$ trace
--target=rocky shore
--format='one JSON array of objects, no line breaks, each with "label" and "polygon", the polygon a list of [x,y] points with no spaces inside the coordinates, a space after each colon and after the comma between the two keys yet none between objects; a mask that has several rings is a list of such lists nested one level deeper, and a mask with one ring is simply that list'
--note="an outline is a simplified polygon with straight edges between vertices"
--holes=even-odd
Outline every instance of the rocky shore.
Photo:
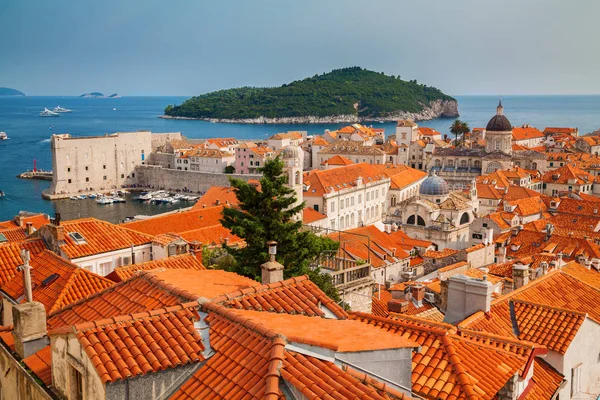
[{"label": "rocky shore", "polygon": [[315,116],[291,117],[270,118],[264,117],[241,119],[194,118],[162,115],[158,118],[170,119],[191,120],[201,120],[219,123],[252,124],[325,124],[348,123],[354,123],[374,120],[392,122],[401,119],[410,119],[416,121],[426,121],[442,117],[449,118],[459,117],[458,104],[455,100],[435,100],[426,105],[421,112],[415,113],[401,111],[389,114],[385,116],[365,118],[354,115],[343,115],[319,117]]}]

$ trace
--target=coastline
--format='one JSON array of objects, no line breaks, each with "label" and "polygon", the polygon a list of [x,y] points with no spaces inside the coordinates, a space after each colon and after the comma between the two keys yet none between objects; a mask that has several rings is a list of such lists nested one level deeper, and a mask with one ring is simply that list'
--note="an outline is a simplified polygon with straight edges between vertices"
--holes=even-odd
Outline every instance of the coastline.
[{"label": "coastline", "polygon": [[228,119],[224,118],[189,117],[162,115],[157,117],[162,119],[185,120],[199,120],[214,123],[241,124],[327,124],[350,123],[375,122],[379,121],[390,122],[395,122],[401,119],[409,119],[415,121],[427,121],[439,118],[455,118],[460,116],[457,101],[446,101],[439,100],[433,101],[420,112],[416,113],[400,111],[379,117],[360,117],[356,115],[348,115],[326,116],[321,117],[315,116],[281,117],[270,118],[262,116],[255,118]]}]

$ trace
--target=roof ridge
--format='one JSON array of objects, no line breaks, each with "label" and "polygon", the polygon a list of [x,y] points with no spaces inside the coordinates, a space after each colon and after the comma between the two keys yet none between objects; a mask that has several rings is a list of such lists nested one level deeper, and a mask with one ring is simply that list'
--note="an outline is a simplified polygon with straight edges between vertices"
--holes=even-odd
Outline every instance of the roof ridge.
[{"label": "roof ridge", "polygon": [[280,281],[268,284],[262,284],[259,286],[252,286],[248,288],[241,289],[228,293],[222,294],[210,300],[215,303],[220,303],[238,298],[250,294],[256,294],[264,292],[269,290],[287,286],[308,280],[309,279],[307,274],[299,276],[290,278]]},{"label": "roof ridge", "polygon": [[484,337],[493,340],[506,343],[517,346],[522,347],[532,348],[540,347],[540,345],[529,341],[491,333],[486,331],[480,331],[468,328],[459,328],[459,336],[472,341],[472,339],[462,336],[463,333],[474,336]]},{"label": "roof ridge", "polygon": [[[71,285],[75,279],[79,271],[77,271],[84,268],[78,268],[78,270],[76,270],[72,273],[71,274],[63,286],[63,288],[55,300],[53,305],[50,309],[50,311],[54,310],[66,295],[66,294],[70,288]],[[115,282],[110,281],[113,283]]]},{"label": "roof ridge", "polygon": [[141,270],[136,275],[148,281],[148,282],[156,284],[156,286],[160,287],[164,289],[170,293],[178,297],[184,297],[191,301],[200,298],[200,295],[188,291],[180,288],[170,283],[169,283],[155,275],[152,271],[147,271]]},{"label": "roof ridge", "polygon": [[424,318],[402,314],[402,319],[396,318],[382,317],[367,313],[354,311],[350,311],[349,316],[371,320],[382,323],[388,323],[422,331],[432,332],[443,336],[449,333],[453,333],[456,328],[455,326],[449,324],[432,321]]},{"label": "roof ridge", "polygon": [[587,316],[588,314],[584,312],[581,312],[576,310],[558,307],[552,306],[547,305],[533,302],[519,299],[511,299],[510,301],[514,303],[519,303],[534,306],[536,307],[548,309],[560,312],[573,314],[583,316]]},{"label": "roof ridge", "polygon": [[260,323],[254,322],[251,319],[236,313],[232,310],[206,299],[200,298],[198,302],[202,308],[209,312],[215,313],[229,320],[233,323],[235,323],[260,335],[267,339],[272,341],[277,338],[281,338],[287,343],[285,336],[270,329],[269,329]]},{"label": "roof ridge", "polygon": [[168,307],[164,307],[152,310],[120,315],[88,321],[76,324],[59,327],[48,332],[48,335],[62,333],[76,333],[86,331],[91,329],[100,328],[123,322],[129,322],[139,320],[156,318],[166,314],[181,311],[198,306],[198,302],[187,302]]},{"label": "roof ridge", "polygon": [[544,281],[557,274],[562,270],[558,269],[552,271],[541,277],[532,281],[525,285],[501,296],[491,301],[492,306],[501,302],[510,300],[513,296],[522,292]]}]

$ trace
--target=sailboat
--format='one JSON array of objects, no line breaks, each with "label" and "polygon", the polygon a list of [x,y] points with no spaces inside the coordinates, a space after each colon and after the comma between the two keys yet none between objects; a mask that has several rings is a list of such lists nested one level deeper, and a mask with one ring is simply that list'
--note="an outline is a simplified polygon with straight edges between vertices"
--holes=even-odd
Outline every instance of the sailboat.
[{"label": "sailboat", "polygon": [[71,113],[72,111],[72,110],[64,108],[63,108],[58,105],[58,106],[53,109],[53,112],[58,113]]},{"label": "sailboat", "polygon": [[40,116],[43,117],[56,117],[60,116],[60,114],[49,110],[50,109],[44,108],[44,110],[40,112]]}]

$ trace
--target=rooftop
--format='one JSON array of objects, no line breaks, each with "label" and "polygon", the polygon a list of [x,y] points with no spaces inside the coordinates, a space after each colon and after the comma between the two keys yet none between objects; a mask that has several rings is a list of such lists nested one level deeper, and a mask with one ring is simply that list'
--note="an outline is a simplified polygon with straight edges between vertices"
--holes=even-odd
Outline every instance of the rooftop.
[{"label": "rooftop", "polygon": [[179,270],[184,269],[197,270],[201,270],[205,269],[201,261],[195,255],[188,253],[184,254],[178,255],[158,260],[155,260],[133,265],[118,267],[112,272],[105,277],[115,282],[120,282],[128,279],[134,275],[137,271],[146,271],[168,269],[175,269]]}]

